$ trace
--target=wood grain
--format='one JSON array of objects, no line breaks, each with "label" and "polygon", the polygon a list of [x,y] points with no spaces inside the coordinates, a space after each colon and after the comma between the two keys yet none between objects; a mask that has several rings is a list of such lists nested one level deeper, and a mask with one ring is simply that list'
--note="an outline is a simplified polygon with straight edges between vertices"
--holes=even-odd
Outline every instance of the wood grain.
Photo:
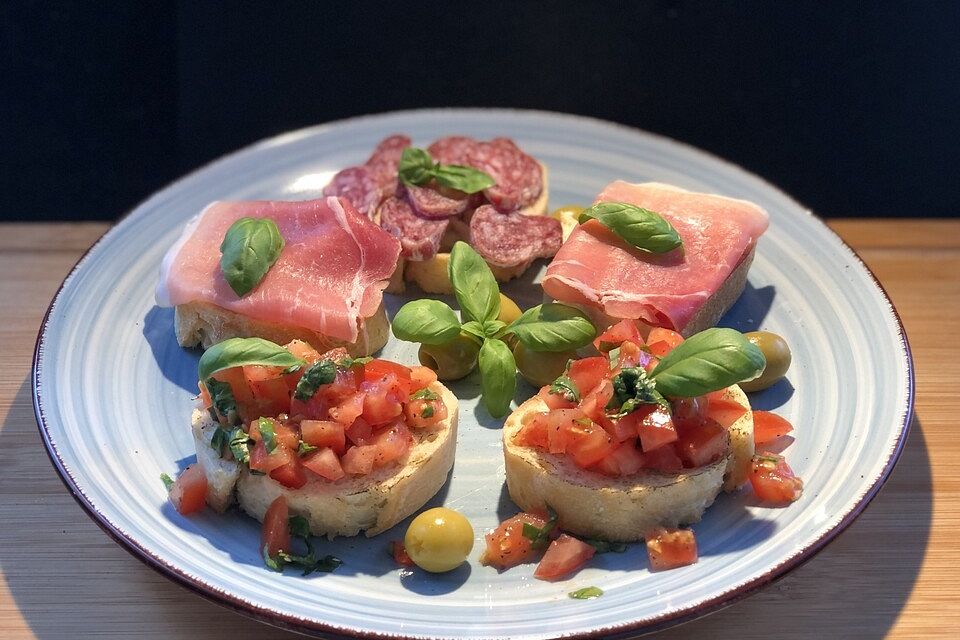
[{"label": "wood grain", "polygon": [[[891,295],[907,329],[917,369],[916,419],[901,460],[884,489],[859,520],[815,558],[770,587],[719,612],[660,634],[665,638],[879,638],[960,637],[960,582],[956,568],[960,565],[960,441],[957,437],[955,388],[960,375],[960,221],[837,220],[830,225],[857,249]],[[200,638],[237,640],[298,637],[253,621],[209,603],[150,570],[121,549],[88,518],[60,482],[44,452],[33,416],[29,378],[31,357],[39,323],[53,294],[76,260],[107,228],[102,224],[0,224],[0,450],[0,639],[36,638]]]}]

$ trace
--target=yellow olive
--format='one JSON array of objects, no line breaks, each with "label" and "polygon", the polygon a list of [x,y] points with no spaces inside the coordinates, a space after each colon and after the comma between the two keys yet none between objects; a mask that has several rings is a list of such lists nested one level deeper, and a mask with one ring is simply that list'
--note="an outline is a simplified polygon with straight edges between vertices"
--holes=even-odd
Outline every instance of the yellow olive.
[{"label": "yellow olive", "polygon": [[519,372],[529,383],[538,388],[551,383],[558,377],[564,373],[567,362],[571,359],[577,358],[576,351],[554,352],[537,352],[531,350],[518,341],[513,352]]},{"label": "yellow olive", "polygon": [[789,347],[782,337],[774,333],[763,331],[757,331],[744,334],[747,339],[760,348],[766,360],[766,366],[762,374],[756,379],[746,382],[740,383],[740,387],[745,391],[752,392],[764,389],[772,385],[784,377],[790,365],[792,357]]},{"label": "yellow olive", "polygon": [[418,355],[421,364],[435,371],[440,380],[458,380],[469,374],[476,367],[480,346],[475,339],[462,333],[447,344],[435,345],[421,344]]},{"label": "yellow olive", "polygon": [[500,294],[500,312],[497,319],[507,324],[511,323],[522,315],[522,312],[516,303],[508,297],[501,293]]},{"label": "yellow olive", "polygon": [[418,515],[409,525],[404,538],[404,547],[413,562],[426,571],[437,573],[453,570],[463,563],[473,548],[474,540],[473,528],[467,518],[453,510],[437,506]]}]

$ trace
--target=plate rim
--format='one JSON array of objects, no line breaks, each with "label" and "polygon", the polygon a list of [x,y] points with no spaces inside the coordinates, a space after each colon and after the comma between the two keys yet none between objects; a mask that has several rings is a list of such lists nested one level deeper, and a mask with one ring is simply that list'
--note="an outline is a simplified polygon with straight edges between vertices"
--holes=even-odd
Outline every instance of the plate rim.
[{"label": "plate rim", "polygon": [[640,620],[630,620],[618,625],[609,625],[578,633],[564,634],[564,638],[598,638],[634,632],[649,633],[678,625],[723,609],[753,594],[801,566],[832,542],[860,516],[886,483],[902,453],[911,429],[915,412],[915,367],[907,334],[900,315],[887,290],[862,258],[847,242],[808,207],[763,177],[733,162],[688,143],[640,128],[596,117],[547,110],[491,107],[441,107],[398,110],[358,115],[282,132],[256,141],[210,160],[161,187],[121,215],[79,258],[63,279],[44,314],[38,331],[32,360],[31,381],[34,414],[45,450],[60,479],[87,515],[112,539],[130,554],[165,577],[215,604],[273,626],[302,633],[335,635],[344,638],[379,638],[419,640],[424,637],[349,628],[317,622],[267,607],[262,607],[226,591],[222,591],[153,554],[133,537],[127,535],[103,513],[94,507],[61,457],[50,431],[44,411],[40,379],[42,373],[41,358],[52,312],[57,305],[65,287],[95,250],[133,214],[173,188],[209,169],[260,147],[320,133],[324,130],[387,117],[426,116],[433,114],[513,114],[574,121],[638,133],[667,144],[676,146],[749,177],[794,205],[833,236],[850,254],[874,283],[892,314],[906,367],[906,406],[901,416],[897,438],[882,468],[871,484],[836,524],[810,543],[767,571],[733,588],[694,605]]}]

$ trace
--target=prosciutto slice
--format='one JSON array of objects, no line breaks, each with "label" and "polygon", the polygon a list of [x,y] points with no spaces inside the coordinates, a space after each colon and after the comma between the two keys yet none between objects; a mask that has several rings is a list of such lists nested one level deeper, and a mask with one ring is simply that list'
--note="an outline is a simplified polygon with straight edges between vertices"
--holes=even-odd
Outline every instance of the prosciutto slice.
[{"label": "prosciutto slice", "polygon": [[[396,266],[401,246],[397,240],[355,209],[346,199],[327,197],[314,200],[291,202],[272,201],[216,202],[209,205],[188,224],[181,237],[164,258],[156,296],[159,306],[172,306],[194,302],[205,302],[259,320],[309,329],[331,337],[351,342],[357,341],[362,320],[373,315],[381,305],[383,289]],[[271,218],[286,242],[280,257],[255,289],[240,299],[228,285],[220,270],[220,245],[229,226],[241,217]]]},{"label": "prosciutto slice", "polygon": [[607,185],[595,202],[626,202],[657,212],[672,224],[683,240],[684,248],[664,254],[648,254],[632,247],[594,219],[575,228],[548,268],[542,284],[546,293],[557,300],[598,308],[613,318],[640,319],[649,324],[681,331],[746,256],[768,225],[768,216],[763,209],[749,202],[716,195],[690,192],[668,185],[654,183],[638,184],[617,181]]}]

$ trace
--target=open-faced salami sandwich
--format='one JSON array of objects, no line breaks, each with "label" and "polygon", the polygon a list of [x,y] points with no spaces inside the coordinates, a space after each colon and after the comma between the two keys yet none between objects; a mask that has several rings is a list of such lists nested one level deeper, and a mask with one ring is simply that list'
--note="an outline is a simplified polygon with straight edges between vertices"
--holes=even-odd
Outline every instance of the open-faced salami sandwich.
[{"label": "open-faced salami sandwich", "polygon": [[402,253],[388,291],[400,292],[405,281],[417,283],[424,291],[435,293],[452,293],[448,274],[449,250],[458,239],[470,243],[489,264],[498,280],[506,281],[523,273],[535,259],[552,257],[560,247],[562,236],[559,221],[546,216],[548,192],[546,167],[524,152],[510,139],[500,138],[484,141],[462,136],[449,136],[438,139],[425,149],[415,149],[410,138],[398,134],[382,140],[364,166],[346,168],[334,176],[323,193],[350,199],[358,209],[399,240]]}]

